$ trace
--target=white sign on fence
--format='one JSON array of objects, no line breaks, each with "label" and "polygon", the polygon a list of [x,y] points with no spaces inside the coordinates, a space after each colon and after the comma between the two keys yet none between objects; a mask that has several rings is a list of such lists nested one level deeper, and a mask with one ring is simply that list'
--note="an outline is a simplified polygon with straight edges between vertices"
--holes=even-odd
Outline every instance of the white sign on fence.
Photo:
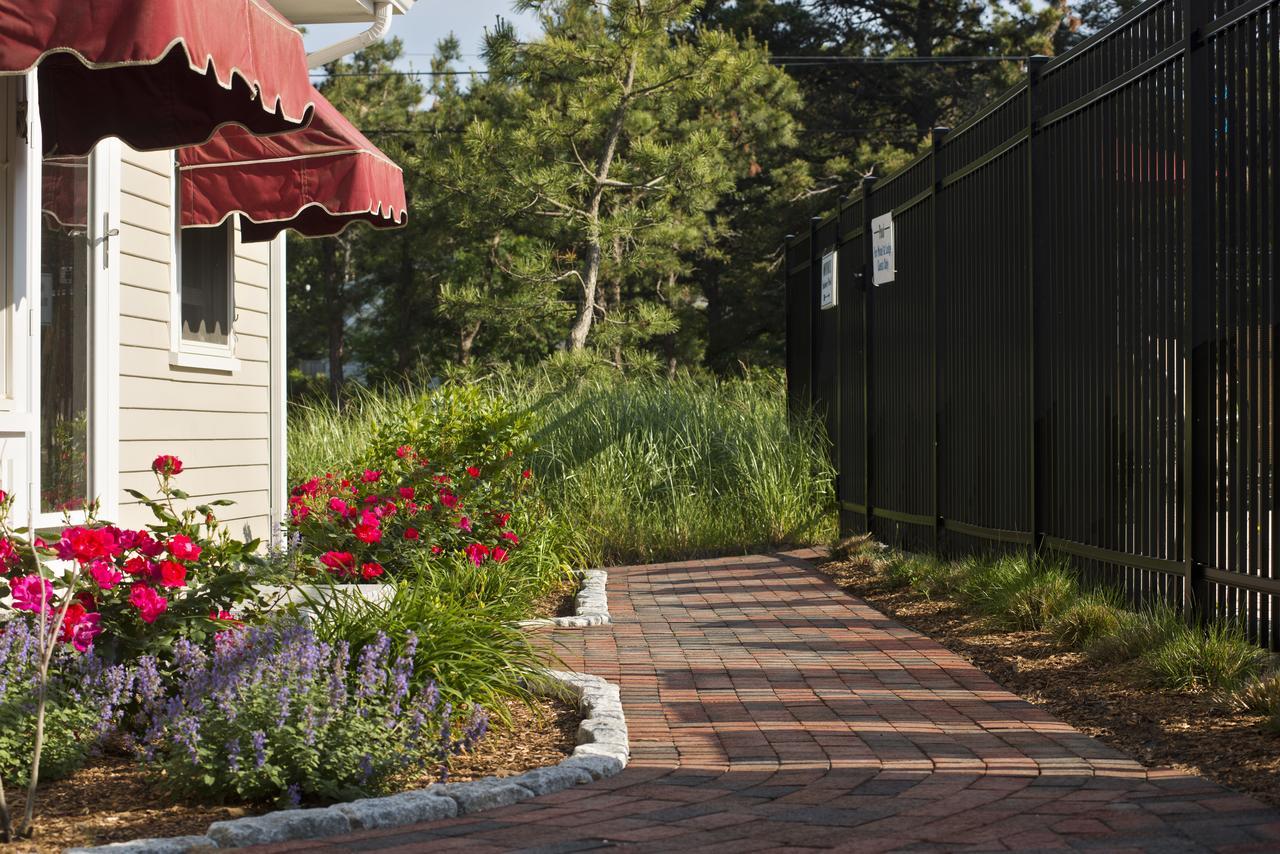
[{"label": "white sign on fence", "polygon": [[820,309],[827,309],[834,308],[838,303],[837,262],[838,257],[836,252],[832,251],[824,255],[821,261],[820,300]]},{"label": "white sign on fence", "polygon": [[895,278],[894,240],[892,214],[886,213],[871,220],[872,236],[873,284],[877,286],[893,282]]}]

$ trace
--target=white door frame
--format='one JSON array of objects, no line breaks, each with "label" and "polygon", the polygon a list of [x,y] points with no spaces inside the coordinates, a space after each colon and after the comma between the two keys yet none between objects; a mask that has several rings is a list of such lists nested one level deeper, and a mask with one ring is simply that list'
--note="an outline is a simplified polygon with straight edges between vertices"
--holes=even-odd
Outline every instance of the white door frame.
[{"label": "white door frame", "polygon": [[[38,527],[61,525],[60,513],[39,513],[40,472],[39,433],[40,426],[39,353],[36,331],[40,329],[42,148],[36,72],[25,75],[26,140],[19,140],[11,169],[13,176],[10,282],[12,318],[9,352],[0,356],[12,364],[10,393],[4,400],[8,408],[0,408],[0,436],[26,446],[9,454],[0,446],[0,488],[11,488],[16,495],[14,516],[21,525],[33,520]],[[115,520],[119,509],[119,284],[121,143],[111,138],[100,143],[91,156],[88,236],[92,250],[90,262],[89,449],[91,491],[100,501],[102,519]]]}]

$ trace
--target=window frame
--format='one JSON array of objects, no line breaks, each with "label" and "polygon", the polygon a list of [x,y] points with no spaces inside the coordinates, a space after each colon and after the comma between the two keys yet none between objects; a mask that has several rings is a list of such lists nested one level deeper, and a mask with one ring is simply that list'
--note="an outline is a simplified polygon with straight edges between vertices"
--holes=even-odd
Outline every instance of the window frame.
[{"label": "window frame", "polygon": [[179,173],[175,162],[173,174],[173,221],[171,245],[170,318],[169,326],[170,336],[169,360],[171,367],[217,372],[234,373],[242,366],[236,355],[237,339],[235,328],[236,312],[236,224],[229,220],[210,228],[226,229],[227,275],[227,309],[228,327],[226,344],[214,344],[186,339],[182,333],[182,235]]}]

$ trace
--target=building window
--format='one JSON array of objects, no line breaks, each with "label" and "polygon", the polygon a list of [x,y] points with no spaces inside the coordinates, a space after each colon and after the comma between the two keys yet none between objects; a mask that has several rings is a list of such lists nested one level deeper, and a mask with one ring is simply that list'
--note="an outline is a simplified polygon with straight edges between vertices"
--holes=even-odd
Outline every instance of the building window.
[{"label": "building window", "polygon": [[234,229],[232,220],[215,227],[177,228],[175,291],[173,295],[173,317],[171,363],[181,367],[225,371],[236,370],[239,366],[234,356],[235,345],[234,324]]},{"label": "building window", "polygon": [[227,349],[229,343],[231,312],[231,259],[232,243],[231,226],[229,221],[220,226],[211,228],[186,228],[181,231],[180,263],[181,337],[184,342],[195,342]]}]

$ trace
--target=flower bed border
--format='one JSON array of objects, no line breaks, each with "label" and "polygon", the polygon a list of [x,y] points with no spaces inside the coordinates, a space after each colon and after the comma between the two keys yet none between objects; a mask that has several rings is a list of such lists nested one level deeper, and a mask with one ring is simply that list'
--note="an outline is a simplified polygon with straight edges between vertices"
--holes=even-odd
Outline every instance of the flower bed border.
[{"label": "flower bed border", "polygon": [[469,814],[512,804],[618,774],[630,759],[628,733],[618,687],[598,676],[564,671],[547,671],[547,681],[536,693],[574,697],[585,716],[579,727],[574,753],[556,765],[534,769],[509,778],[488,777],[470,782],[435,784],[423,789],[325,807],[277,811],[255,816],[212,823],[205,835],[134,840],[93,847],[67,849],[69,854],[84,852],[114,852],[118,854],[181,854],[188,851],[231,848],[334,836],[367,829],[398,827]]},{"label": "flower bed border", "polygon": [[611,624],[611,616],[608,609],[607,592],[607,583],[608,573],[601,569],[586,569],[577,573],[582,582],[575,598],[575,615],[567,617],[532,619],[518,622],[519,626],[527,628],[545,627],[566,628],[582,628]]}]

